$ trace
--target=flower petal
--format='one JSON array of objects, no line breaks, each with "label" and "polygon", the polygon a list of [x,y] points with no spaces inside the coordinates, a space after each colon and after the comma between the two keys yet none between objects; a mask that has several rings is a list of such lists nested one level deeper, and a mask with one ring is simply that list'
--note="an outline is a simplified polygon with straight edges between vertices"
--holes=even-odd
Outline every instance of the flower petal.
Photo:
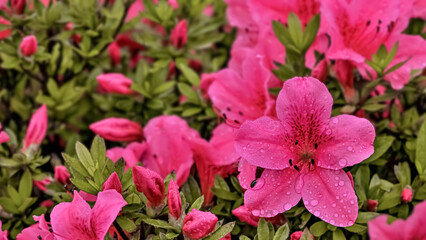
[{"label": "flower petal", "polygon": [[326,222],[336,226],[344,227],[353,225],[357,217],[358,211],[357,198],[353,189],[349,178],[343,170],[331,170],[318,167],[316,169],[310,172],[303,177],[304,185],[302,191],[302,197],[306,208],[314,215]]},{"label": "flower petal", "polygon": [[240,173],[238,176],[239,182],[242,188],[247,189],[249,189],[251,184],[256,178],[256,171],[257,167],[247,162],[245,159],[241,158],[238,166],[238,170]]},{"label": "flower petal", "polygon": [[371,240],[396,240],[405,239],[404,236],[404,231],[405,225],[403,220],[401,219],[394,222],[391,225],[387,223],[388,216],[386,215],[382,215],[368,222],[368,230],[369,236]]},{"label": "flower petal", "polygon": [[127,203],[123,198],[121,194],[120,195],[116,190],[106,190],[102,192],[99,192],[97,200],[91,213],[91,223],[94,228],[94,231],[99,239],[104,239],[107,232],[113,222],[116,218],[122,207],[126,205]]},{"label": "flower petal", "polygon": [[[426,224],[426,220],[425,216],[426,212],[426,201],[423,201],[415,206],[413,212],[413,214],[407,219],[404,227],[405,231],[406,238],[404,239],[426,239],[426,228],[424,227]],[[393,228],[394,224],[392,224]]]},{"label": "flower petal", "polygon": [[263,173],[261,177],[256,180],[256,184],[253,188],[246,190],[244,197],[245,206],[249,208],[254,216],[267,217],[271,217],[288,210],[297,204],[302,196],[295,190],[296,179],[300,176],[298,172],[292,168],[287,168],[283,170],[270,170],[266,169]]},{"label": "flower petal", "polygon": [[253,165],[269,169],[282,169],[289,167],[290,151],[283,147],[284,129],[280,122],[267,117],[261,117],[254,121],[246,121],[241,127],[235,140],[235,149],[239,155]]},{"label": "flower petal", "polygon": [[368,158],[374,151],[373,143],[375,136],[375,130],[373,125],[366,119],[360,118],[350,115],[340,115],[330,119],[329,123],[329,127],[324,130],[326,135],[330,135],[331,137],[328,141],[320,145],[316,152],[316,156],[318,160],[318,166],[330,169],[341,169],[344,167],[351,166],[360,162]]}]

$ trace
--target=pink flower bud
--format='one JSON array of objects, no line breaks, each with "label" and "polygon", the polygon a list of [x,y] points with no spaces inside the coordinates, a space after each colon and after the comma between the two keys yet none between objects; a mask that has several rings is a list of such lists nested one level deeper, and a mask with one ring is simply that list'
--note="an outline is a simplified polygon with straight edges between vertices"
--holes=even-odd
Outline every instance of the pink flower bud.
[{"label": "pink flower bud", "polygon": [[31,145],[33,144],[40,145],[44,138],[46,134],[48,121],[47,110],[47,109],[46,105],[42,105],[32,116],[30,120],[29,125],[27,129],[24,141],[24,145],[22,149],[24,151]]},{"label": "pink flower bud", "polygon": [[373,212],[376,211],[377,205],[378,205],[378,201],[376,200],[374,200],[368,199],[366,203],[366,207],[367,211]]},{"label": "pink flower bud", "polygon": [[116,172],[113,172],[108,179],[104,182],[103,187],[103,191],[105,190],[112,189],[116,190],[118,193],[122,194],[123,191],[122,186],[122,185],[118,176]]},{"label": "pink flower bud", "polygon": [[190,239],[200,239],[207,236],[209,234],[214,231],[218,218],[213,214],[209,212],[204,212],[194,209],[184,218],[183,227],[183,235]]},{"label": "pink flower bud", "polygon": [[315,78],[316,78],[322,82],[325,82],[327,75],[327,62],[323,59],[316,65],[312,71],[311,76]]},{"label": "pink flower bud", "polygon": [[[10,29],[1,30],[0,33],[0,40],[9,36],[10,36],[12,30],[9,28]],[[10,21],[7,20],[1,17],[0,18],[0,25],[11,25]]]},{"label": "pink flower bud", "polygon": [[11,6],[14,11],[18,14],[22,14],[25,9],[26,5],[26,0],[11,0]]},{"label": "pink flower bud", "polygon": [[404,203],[408,203],[412,201],[413,196],[413,192],[411,187],[410,186],[406,186],[402,191],[401,196],[401,201]]},{"label": "pink flower bud", "polygon": [[[0,144],[6,142],[10,141],[9,140],[9,137],[5,131],[0,131],[0,140]],[[0,122],[0,130],[2,129],[2,126]]]},{"label": "pink flower bud", "polygon": [[178,186],[173,179],[171,179],[168,186],[167,201],[167,202],[169,209],[169,214],[172,216],[176,219],[180,218],[181,214],[182,206],[182,204]]},{"label": "pink flower bud", "polygon": [[40,206],[47,208],[51,207],[52,205],[53,207],[53,203],[54,204],[52,200],[44,200],[44,201],[40,203]]},{"label": "pink flower bud", "polygon": [[174,8],[172,9],[176,9],[174,10],[178,9],[179,5],[177,0],[168,0],[168,4]]},{"label": "pink flower bud", "polygon": [[49,177],[46,177],[45,179],[38,181],[33,180],[33,184],[42,191],[44,192],[48,189],[45,187],[51,183],[51,179],[50,181]]},{"label": "pink flower bud", "polygon": [[261,219],[258,217],[253,215],[246,206],[243,205],[233,210],[232,209],[232,214],[234,214],[240,221],[245,222],[253,226],[257,227],[259,219]]},{"label": "pink flower bud", "polygon": [[134,93],[130,88],[132,84],[132,80],[126,77],[122,74],[116,73],[105,73],[107,74],[102,74],[98,76],[97,75],[97,80],[101,87],[108,92],[113,93],[117,93],[129,95]]},{"label": "pink flower bud", "polygon": [[142,192],[148,200],[148,205],[154,207],[158,206],[162,204],[165,197],[165,188],[163,180],[159,174],[151,170],[138,166],[134,166],[132,170],[133,174],[133,180],[135,185],[138,192]]},{"label": "pink flower bud", "polygon": [[177,48],[181,48],[186,44],[187,40],[187,24],[186,20],[181,20],[175,27],[172,31],[170,37],[171,43]]},{"label": "pink flower bud", "polygon": [[70,175],[66,167],[62,165],[58,165],[60,166],[56,166],[54,170],[54,177],[56,180],[57,181],[62,184],[66,184],[69,183]]},{"label": "pink flower bud", "polygon": [[[295,231],[297,232],[293,232],[291,235],[291,239],[289,240],[297,240],[301,239],[301,238],[303,234],[303,232],[301,231]],[[310,235],[310,239],[314,240],[314,237],[311,233]]]},{"label": "pink flower bud", "polygon": [[121,51],[119,46],[114,40],[108,47],[109,56],[110,56],[111,65],[114,66],[118,65],[121,61]]},{"label": "pink flower bud", "polygon": [[35,36],[34,35],[30,35],[23,38],[21,43],[20,46],[20,50],[22,54],[22,55],[27,57],[31,56],[37,52],[37,40]]},{"label": "pink flower bud", "polygon": [[123,118],[116,118],[112,117],[93,123],[88,127],[95,133],[99,135],[103,138],[112,141],[124,142],[139,141],[143,140],[143,130],[141,126],[137,123]]},{"label": "pink flower bud", "polygon": [[348,176],[352,186],[353,189],[354,187],[354,182],[352,174],[348,171],[347,173],[346,171],[347,176]]}]

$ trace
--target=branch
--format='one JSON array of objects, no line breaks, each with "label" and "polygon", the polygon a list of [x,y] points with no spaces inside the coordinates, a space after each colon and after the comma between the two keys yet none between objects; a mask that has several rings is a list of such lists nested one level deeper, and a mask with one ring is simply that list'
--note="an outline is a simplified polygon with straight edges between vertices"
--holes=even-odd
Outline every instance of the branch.
[{"label": "branch", "polygon": [[125,234],[123,230],[116,221],[116,219],[113,223],[113,225],[116,229],[120,235],[124,240],[129,240],[129,239],[126,234]]}]

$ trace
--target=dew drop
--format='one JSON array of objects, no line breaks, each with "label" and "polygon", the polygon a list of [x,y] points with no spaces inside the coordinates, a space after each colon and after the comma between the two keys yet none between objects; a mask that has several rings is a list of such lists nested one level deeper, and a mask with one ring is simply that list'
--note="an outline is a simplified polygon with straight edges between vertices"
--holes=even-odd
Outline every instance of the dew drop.
[{"label": "dew drop", "polygon": [[344,181],[339,181],[339,186],[344,186]]},{"label": "dew drop", "polygon": [[266,213],[264,212],[266,211],[262,210],[260,212],[262,215]]},{"label": "dew drop", "polygon": [[339,160],[339,165],[342,167],[346,166],[346,162],[347,164],[346,159],[343,158]]},{"label": "dew drop", "polygon": [[350,224],[350,226],[354,224],[354,222],[353,221],[349,221],[348,224],[349,226]]},{"label": "dew drop", "polygon": [[296,181],[294,188],[296,192],[296,193],[300,194],[302,190],[304,183],[302,177],[298,177],[298,179]]},{"label": "dew drop", "polygon": [[262,147],[260,150],[261,153],[264,153],[265,151]]},{"label": "dew drop", "polygon": [[290,191],[289,191],[285,193],[287,194],[285,195],[290,195]]},{"label": "dew drop", "polygon": [[332,220],[331,219],[330,224],[334,225],[336,223],[334,222],[336,221]]},{"label": "dew drop", "polygon": [[252,213],[253,215],[258,216],[259,216],[260,212],[259,210],[253,210]]},{"label": "dew drop", "polygon": [[252,189],[254,190],[258,190],[262,188],[263,187],[265,182],[263,178],[260,178],[256,180],[256,184],[255,185]]},{"label": "dew drop", "polygon": [[332,121],[333,121],[334,124],[337,124],[339,121],[335,116]]},{"label": "dew drop", "polygon": [[348,146],[347,149],[349,151],[353,151],[353,147],[352,146]]},{"label": "dew drop", "polygon": [[314,206],[318,205],[318,201],[316,200],[312,200],[311,203],[312,206]]},{"label": "dew drop", "polygon": [[290,209],[291,209],[291,204],[287,203],[288,204],[285,204],[284,208],[286,211]]},{"label": "dew drop", "polygon": [[350,203],[353,204],[355,203],[354,200],[351,200]]},{"label": "dew drop", "polygon": [[245,146],[241,149],[246,150],[248,148]]},{"label": "dew drop", "polygon": [[338,214],[336,213],[335,212],[334,217],[338,217]]},{"label": "dew drop", "polygon": [[320,216],[320,212],[319,211],[315,211],[314,214],[315,216],[319,217]]},{"label": "dew drop", "polygon": [[335,180],[339,180],[339,177],[337,176],[336,175]]},{"label": "dew drop", "polygon": [[327,129],[326,132],[327,135],[330,135],[331,134],[331,130],[329,129]]}]

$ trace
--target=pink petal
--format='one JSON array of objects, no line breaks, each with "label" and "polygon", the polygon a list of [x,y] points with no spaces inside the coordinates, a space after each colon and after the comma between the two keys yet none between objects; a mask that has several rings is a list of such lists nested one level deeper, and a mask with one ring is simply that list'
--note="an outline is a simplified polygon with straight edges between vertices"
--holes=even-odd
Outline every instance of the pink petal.
[{"label": "pink petal", "polygon": [[268,117],[261,117],[254,121],[246,121],[241,127],[235,140],[235,148],[237,153],[251,164],[264,168],[271,169],[283,169],[289,166],[289,161],[292,157],[291,152],[283,146],[284,133],[285,131],[283,127],[279,121],[276,121]]},{"label": "pink petal", "polygon": [[55,233],[58,240],[69,240],[69,236],[74,236],[77,238],[88,237],[92,231],[90,219],[91,213],[91,209],[88,203],[79,195],[77,191],[74,191],[74,197],[72,202],[64,202],[57,205],[53,208],[51,215],[51,222],[52,228]]},{"label": "pink petal", "polygon": [[231,25],[231,26],[244,27],[250,24],[254,24],[254,23],[252,19],[251,14],[247,5],[247,0],[225,0],[228,6],[227,9],[227,17]]},{"label": "pink petal", "polygon": [[0,144],[6,142],[10,141],[9,140],[9,137],[5,131],[1,131],[0,134]]},{"label": "pink petal", "polygon": [[215,128],[212,133],[212,136],[210,140],[210,144],[218,155],[220,155],[220,161],[215,164],[217,165],[227,165],[236,163],[241,157],[236,153],[234,146],[234,141],[238,131],[238,129],[231,127],[226,124],[221,124]]},{"label": "pink petal", "polygon": [[301,194],[296,192],[295,186],[296,184],[296,180],[299,176],[298,172],[292,168],[285,168],[287,169],[276,171],[278,170],[272,170],[266,169],[263,173],[261,177],[256,180],[256,185],[252,188],[247,190],[244,195],[245,206],[252,210],[253,215],[263,217],[271,217],[288,210],[297,204],[301,198]]},{"label": "pink petal", "polygon": [[[292,132],[309,131],[314,126],[321,126],[327,123],[330,116],[333,103],[332,97],[327,88],[323,83],[316,79],[311,77],[295,77],[285,82],[283,88],[278,96],[276,109],[278,118],[279,118],[285,129],[291,129]],[[298,129],[292,129],[296,127]]]},{"label": "pink petal", "polygon": [[331,169],[341,169],[341,168],[354,165],[368,158],[374,151],[373,143],[375,138],[375,130],[373,125],[366,119],[357,117],[350,115],[340,115],[330,119],[328,127],[324,130],[326,135],[331,136],[331,139],[324,143],[319,145],[315,155],[318,159],[318,166]]},{"label": "pink petal", "polygon": [[104,239],[107,232],[113,222],[116,218],[122,207],[124,207],[127,203],[119,193],[115,190],[106,190],[102,192],[99,192],[97,200],[91,213],[91,223],[94,228],[94,231],[99,239]]},{"label": "pink petal", "polygon": [[256,178],[256,171],[257,167],[256,166],[249,163],[245,160],[242,157],[241,159],[238,166],[238,170],[240,173],[238,176],[239,181],[242,188],[247,189],[249,189],[251,184]]},{"label": "pink petal", "polygon": [[108,179],[104,182],[103,186],[103,190],[106,190],[111,189],[115,190],[119,193],[122,194],[123,191],[122,186],[122,185],[118,176],[116,172],[113,172]]},{"label": "pink petal", "polygon": [[411,239],[409,238],[403,238],[405,237],[404,230],[406,226],[403,220],[401,219],[394,222],[391,225],[387,223],[388,216],[386,215],[382,215],[368,222],[368,230],[369,236],[371,240],[392,240]]},{"label": "pink petal", "polygon": [[[406,239],[426,239],[426,230],[424,226],[426,225],[426,220],[425,216],[426,212],[426,201],[423,201],[415,206],[412,215],[407,219],[404,227]],[[393,223],[391,227],[394,227]]]},{"label": "pink petal", "polygon": [[35,144],[40,145],[43,140],[46,134],[48,122],[47,107],[43,104],[32,116],[30,120],[29,125],[27,129],[24,141],[24,145],[22,149],[23,150],[27,149],[30,145]]},{"label": "pink petal", "polygon": [[330,170],[317,167],[316,169],[310,172],[303,177],[304,185],[302,191],[302,198],[308,211],[326,222],[336,226],[344,227],[353,225],[357,217],[358,211],[357,198],[351,184],[351,182],[346,173],[342,170]]}]

